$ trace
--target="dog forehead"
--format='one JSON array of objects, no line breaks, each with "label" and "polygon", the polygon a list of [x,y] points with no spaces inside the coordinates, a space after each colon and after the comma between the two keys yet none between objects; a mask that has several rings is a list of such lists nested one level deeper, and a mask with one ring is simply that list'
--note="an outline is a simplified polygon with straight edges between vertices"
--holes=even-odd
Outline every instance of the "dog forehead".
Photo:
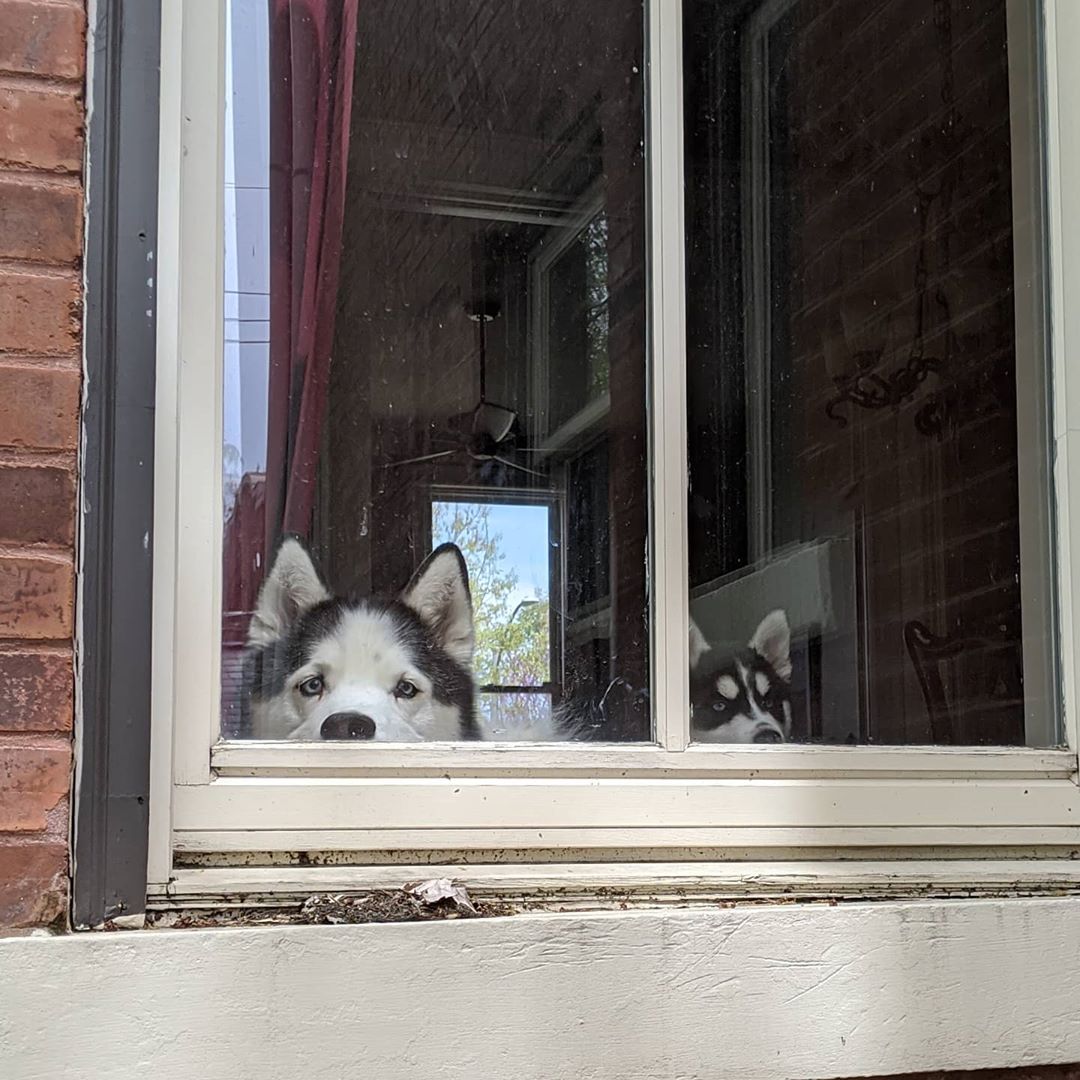
[{"label": "dog forehead", "polygon": [[746,691],[748,684],[748,671],[752,663],[752,658],[746,650],[733,650],[729,652],[714,651],[713,655],[708,657],[708,661],[691,674],[692,686],[696,687],[699,694],[704,693],[708,695],[718,694],[729,700],[739,697]]},{"label": "dog forehead", "polygon": [[364,607],[351,607],[342,611],[341,616],[331,631],[312,643],[308,662],[337,673],[340,679],[373,679],[381,682],[399,677],[413,662],[412,651],[392,612]]}]

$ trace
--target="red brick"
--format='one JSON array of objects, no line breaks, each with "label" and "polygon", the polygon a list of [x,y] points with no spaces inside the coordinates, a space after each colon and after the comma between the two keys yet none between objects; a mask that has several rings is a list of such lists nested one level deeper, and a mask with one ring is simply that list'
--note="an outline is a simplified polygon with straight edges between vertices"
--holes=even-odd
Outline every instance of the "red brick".
[{"label": "red brick", "polygon": [[71,655],[16,652],[0,652],[0,732],[67,732],[71,730],[73,717],[73,672]]},{"label": "red brick", "polygon": [[58,356],[75,354],[79,342],[81,309],[81,288],[77,274],[52,274],[5,270],[0,272],[0,351]]},{"label": "red brick", "polygon": [[0,0],[0,71],[70,79],[78,78],[82,74],[85,54],[84,37],[84,19],[81,5],[42,4],[36,0]]},{"label": "red brick", "polygon": [[0,541],[23,543],[41,543],[68,546],[73,543],[76,511],[75,478],[72,470],[51,466],[16,465],[0,466]]},{"label": "red brick", "polygon": [[51,171],[77,173],[81,171],[83,152],[83,105],[76,92],[3,86],[0,90],[0,162]]},{"label": "red brick", "polygon": [[67,909],[68,883],[66,846],[56,843],[8,843],[0,843],[0,926],[15,927],[27,927],[51,924],[63,916]]},{"label": "red brick", "polygon": [[[0,256],[71,266],[76,261],[81,251],[82,197],[79,188],[59,186],[55,183],[22,179],[11,175],[0,178]],[[0,21],[4,15],[0,7]]]},{"label": "red brick", "polygon": [[72,635],[73,571],[71,562],[58,558],[0,557],[0,638],[19,639],[67,639]]},{"label": "red brick", "polygon": [[20,745],[6,745],[0,741],[0,833],[41,831],[46,828],[48,814],[67,797],[70,785],[71,750],[70,744],[44,747]]},{"label": "red brick", "polygon": [[0,365],[0,445],[46,449],[73,449],[77,446],[80,376],[77,371]]}]

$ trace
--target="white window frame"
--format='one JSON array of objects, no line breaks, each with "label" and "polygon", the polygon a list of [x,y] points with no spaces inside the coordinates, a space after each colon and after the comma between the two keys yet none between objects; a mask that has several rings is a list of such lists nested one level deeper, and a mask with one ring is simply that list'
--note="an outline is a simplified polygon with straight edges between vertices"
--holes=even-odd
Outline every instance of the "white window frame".
[{"label": "white window frame", "polygon": [[[762,859],[778,887],[798,887],[806,861],[834,867],[835,882],[969,880],[1010,880],[1005,860],[1040,854],[1038,880],[1080,879],[1065,849],[1080,846],[1076,618],[1080,610],[1080,158],[1059,118],[1080,116],[1080,3],[1045,0],[1054,478],[1058,556],[1058,614],[1066,749],[691,746],[687,701],[688,639],[681,14],[680,0],[651,0],[648,11],[651,272],[652,650],[657,746],[219,744],[221,544],[224,0],[162,0],[162,36],[157,426],[155,472],[153,732],[149,884],[151,898],[301,891],[330,881],[358,886],[402,879],[402,865],[431,858],[430,852],[477,864],[470,873],[520,889],[529,884],[645,882],[684,888],[687,879],[746,883]],[[357,853],[336,868],[246,867],[244,853],[272,853],[283,861],[295,851]]]}]

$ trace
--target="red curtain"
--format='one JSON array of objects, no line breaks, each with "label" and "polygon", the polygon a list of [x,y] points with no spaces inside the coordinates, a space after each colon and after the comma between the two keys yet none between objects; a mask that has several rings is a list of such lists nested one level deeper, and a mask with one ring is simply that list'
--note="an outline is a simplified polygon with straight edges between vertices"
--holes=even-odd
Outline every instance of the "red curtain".
[{"label": "red curtain", "polygon": [[247,474],[227,515],[224,540],[224,635],[227,646],[241,648],[270,553],[283,533],[309,533],[332,349],[341,252],[359,0],[269,0],[270,251],[270,354],[266,474]]},{"label": "red curtain", "polygon": [[266,552],[271,552],[281,534],[310,532],[318,456],[326,404],[339,277],[356,44],[358,0],[270,0],[270,355],[266,509]]}]

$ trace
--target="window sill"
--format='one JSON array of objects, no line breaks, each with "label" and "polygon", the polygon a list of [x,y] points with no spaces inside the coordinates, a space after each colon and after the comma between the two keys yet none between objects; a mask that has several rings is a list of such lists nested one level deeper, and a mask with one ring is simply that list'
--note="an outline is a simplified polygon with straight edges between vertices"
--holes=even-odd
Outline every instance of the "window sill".
[{"label": "window sill", "polygon": [[[239,1060],[247,1074],[277,1080],[303,1075],[403,1077],[513,1076],[526,1080],[692,1076],[823,1079],[1080,1061],[1075,1002],[1080,999],[1080,899],[984,900],[828,905],[779,904],[688,910],[537,914],[524,917],[383,925],[266,927],[213,931],[173,930],[0,940],[0,967],[22,974],[0,986],[5,1035],[0,1061],[12,1078],[62,1074],[75,1059],[83,1075],[136,1076],[148,1060],[162,1076],[233,1077]],[[41,1017],[64,1015],[51,1039],[41,1039]]]}]

